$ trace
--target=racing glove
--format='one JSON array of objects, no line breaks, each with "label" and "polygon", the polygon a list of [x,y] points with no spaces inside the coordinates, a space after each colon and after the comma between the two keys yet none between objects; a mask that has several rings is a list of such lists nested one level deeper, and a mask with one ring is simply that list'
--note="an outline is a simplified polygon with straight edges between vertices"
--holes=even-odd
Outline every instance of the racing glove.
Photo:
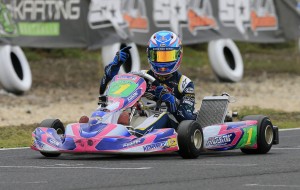
[{"label": "racing glove", "polygon": [[175,113],[177,109],[176,108],[176,100],[175,96],[171,94],[162,86],[157,86],[155,90],[155,96],[157,100],[162,100],[160,101],[165,102],[168,108],[168,111],[171,113]]},{"label": "racing glove", "polygon": [[122,64],[124,64],[129,56],[129,51],[131,48],[131,46],[126,46],[117,52],[116,55],[111,63],[105,67],[105,74],[107,78],[112,79],[119,71]]},{"label": "racing glove", "polygon": [[160,100],[162,95],[165,93],[166,93],[166,91],[164,87],[165,86],[157,86],[155,90],[155,96],[157,100]]},{"label": "racing glove", "polygon": [[161,101],[166,103],[167,107],[168,107],[168,111],[173,114],[176,113],[177,110],[176,105],[176,100],[175,96],[169,93],[165,93],[167,94],[163,94],[161,97]]}]

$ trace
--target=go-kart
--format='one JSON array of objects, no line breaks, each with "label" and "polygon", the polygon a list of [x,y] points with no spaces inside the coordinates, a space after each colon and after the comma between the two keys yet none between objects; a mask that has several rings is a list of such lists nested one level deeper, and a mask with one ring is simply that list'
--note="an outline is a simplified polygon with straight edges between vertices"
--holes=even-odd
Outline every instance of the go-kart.
[{"label": "go-kart", "polygon": [[[177,129],[171,128],[166,128],[150,130],[143,134],[138,133],[139,129],[144,129],[165,114],[170,114],[163,103],[150,100],[143,96],[146,90],[147,83],[157,83],[156,79],[144,72],[133,72],[135,73],[117,75],[113,78],[107,90],[106,95],[99,97],[99,106],[91,116],[87,122],[75,123],[68,124],[65,128],[60,119],[47,119],[41,122],[38,128],[33,131],[32,136],[33,143],[31,148],[39,152],[46,157],[56,157],[63,153],[86,153],[109,154],[151,154],[160,153],[177,152],[184,158],[197,158],[204,150],[214,150],[218,151],[225,150],[238,149],[247,154],[262,154],[267,153],[271,148],[273,144],[279,144],[278,128],[272,124],[269,118],[261,115],[244,117],[242,121],[232,122],[233,115],[229,115],[227,109],[230,97],[225,94],[221,96],[212,96],[204,98],[196,120],[186,120],[179,123]],[[130,111],[129,122],[126,124],[120,124],[119,120],[124,111]]]}]

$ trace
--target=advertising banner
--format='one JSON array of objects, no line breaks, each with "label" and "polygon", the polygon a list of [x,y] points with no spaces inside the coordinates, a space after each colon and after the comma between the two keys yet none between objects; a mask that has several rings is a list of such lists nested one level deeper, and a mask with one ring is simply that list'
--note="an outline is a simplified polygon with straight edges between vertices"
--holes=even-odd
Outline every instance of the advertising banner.
[{"label": "advertising banner", "polygon": [[185,44],[201,43],[220,38],[230,38],[237,41],[243,41],[269,43],[281,42],[290,39],[295,39],[299,37],[300,15],[300,4],[295,0],[0,0],[0,44],[11,44],[28,47],[51,48],[81,47],[94,49],[117,42],[126,42],[131,41],[145,46],[151,34],[159,30],[170,30],[180,35]]}]

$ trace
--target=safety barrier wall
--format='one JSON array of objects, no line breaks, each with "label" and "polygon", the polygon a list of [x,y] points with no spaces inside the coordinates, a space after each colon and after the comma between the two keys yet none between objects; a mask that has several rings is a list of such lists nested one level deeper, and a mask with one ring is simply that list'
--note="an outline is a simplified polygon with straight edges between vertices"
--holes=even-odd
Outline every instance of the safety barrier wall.
[{"label": "safety barrier wall", "polygon": [[117,42],[134,42],[145,46],[150,35],[156,31],[164,29],[173,31],[181,36],[185,44],[191,44],[205,42],[221,38],[229,38],[240,41],[259,42],[281,42],[287,39],[297,39],[299,34],[300,19],[298,1],[294,0],[192,0],[44,0],[40,1],[32,0],[0,0],[0,44],[11,44],[20,46],[33,47],[57,48],[76,47],[97,48]]}]

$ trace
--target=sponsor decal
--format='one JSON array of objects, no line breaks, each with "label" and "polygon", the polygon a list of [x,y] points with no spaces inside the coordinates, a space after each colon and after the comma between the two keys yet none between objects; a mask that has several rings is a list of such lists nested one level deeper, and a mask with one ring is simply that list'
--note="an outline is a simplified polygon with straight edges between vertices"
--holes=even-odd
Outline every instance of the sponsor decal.
[{"label": "sponsor decal", "polygon": [[153,150],[160,149],[168,148],[177,146],[177,139],[175,138],[171,138],[166,141],[160,142],[157,143],[144,146],[143,147],[143,148],[145,152]]},{"label": "sponsor decal", "polygon": [[273,0],[233,0],[235,1],[229,0],[219,0],[219,16],[220,20],[224,26],[231,27],[236,27],[240,33],[246,35],[248,27],[253,31],[256,36],[258,31],[269,31],[278,29],[278,21]]},{"label": "sponsor decal", "polygon": [[136,76],[126,75],[118,75],[118,79],[126,79],[135,80],[138,78]]},{"label": "sponsor decal", "polygon": [[149,22],[147,16],[147,11],[144,0],[125,0],[127,1],[122,1],[123,5],[122,4],[123,16],[124,20],[128,23],[128,26],[130,31],[147,32],[149,31]]},{"label": "sponsor decal", "polygon": [[182,103],[187,104],[190,106],[194,106],[194,101],[190,100],[184,99]]},{"label": "sponsor decal", "polygon": [[12,17],[12,8],[10,4],[6,4],[1,0],[0,3],[0,35],[3,36],[14,36],[18,34],[17,26],[16,25]]},{"label": "sponsor decal", "polygon": [[[25,36],[58,36],[60,33],[60,20],[78,20],[80,16],[80,0],[22,0],[6,1],[6,3],[1,0],[0,3],[0,35],[3,36],[15,37],[20,35]],[[14,21],[18,20],[18,22]]]},{"label": "sponsor decal", "polygon": [[194,93],[194,89],[190,87],[187,88],[183,91],[186,93],[190,93],[188,94]]},{"label": "sponsor decal", "polygon": [[234,132],[229,134],[221,135],[222,136],[209,137],[207,143],[206,141],[206,145],[207,147],[214,146],[223,146],[231,143],[235,136]]},{"label": "sponsor decal", "polygon": [[137,91],[135,92],[127,98],[128,102],[128,103],[132,101],[139,96],[139,93]]},{"label": "sponsor decal", "polygon": [[189,97],[194,98],[195,96],[195,94],[193,93],[191,94],[185,94],[184,98],[185,97]]},{"label": "sponsor decal", "polygon": [[13,0],[10,5],[13,13],[13,18],[18,21],[17,25],[19,30],[19,35],[28,36],[56,36],[60,35],[60,20],[79,20],[81,11],[80,8],[80,0],[27,0]]},{"label": "sponsor decal", "polygon": [[169,147],[176,147],[177,145],[177,138],[170,138],[169,140],[168,138],[167,145]]},{"label": "sponsor decal", "polygon": [[[155,50],[168,51],[174,50],[172,49],[174,48],[166,47],[154,47],[151,49]],[[160,43],[161,42],[165,40],[165,39],[164,35],[163,37],[162,35]],[[167,78],[164,76],[161,77],[163,81],[164,80]],[[157,77],[159,77],[158,75]]]},{"label": "sponsor decal", "polygon": [[[165,89],[167,92],[173,94],[174,90],[174,88],[171,88],[165,84],[161,84]],[[157,87],[158,86],[150,85],[147,90],[150,92],[155,92],[155,91]]]},{"label": "sponsor decal", "polygon": [[186,86],[187,84],[187,78],[186,78],[182,81],[182,85],[181,83],[182,87],[183,90]]},{"label": "sponsor decal", "polygon": [[182,99],[182,106],[184,106],[184,110],[188,111],[189,112],[193,112],[190,110],[194,110],[195,99],[195,95],[193,94],[185,94]]},{"label": "sponsor decal", "polygon": [[189,96],[184,96],[185,101],[186,100],[193,101],[194,103],[195,99],[195,96],[193,95]]},{"label": "sponsor decal", "polygon": [[17,0],[13,1],[13,6],[14,18],[20,20],[32,21],[41,20],[41,21],[58,20],[64,19],[65,20],[75,20],[79,19],[80,15],[80,0],[38,0],[40,1],[34,0]]},{"label": "sponsor decal", "polygon": [[186,1],[178,0],[163,0],[165,1],[157,0],[153,0],[153,17],[155,25],[159,27],[170,27],[172,31],[176,33],[181,35],[182,33],[181,28],[183,24],[187,25],[187,18]]},{"label": "sponsor decal", "polygon": [[128,80],[120,80],[112,82],[110,86],[109,85],[108,96],[117,97],[126,97],[130,95],[136,88],[138,86],[134,81]]},{"label": "sponsor decal", "polygon": [[143,138],[141,139],[137,139],[133,141],[126,143],[123,144],[123,148],[124,148],[136,145],[144,142],[145,139]]},{"label": "sponsor decal", "polygon": [[153,15],[154,23],[159,27],[170,27],[172,31],[173,31],[177,34],[181,35],[183,31],[181,31],[183,27],[187,27],[193,35],[197,35],[198,30],[218,29],[217,23],[215,18],[213,17],[213,13],[211,4],[210,0],[191,0],[187,1],[177,0],[163,0],[165,1],[157,0],[153,0]]},{"label": "sponsor decal", "polygon": [[[163,72],[167,70],[167,68],[163,67],[159,68],[159,70]],[[160,46],[165,46],[165,44],[160,44]]]},{"label": "sponsor decal", "polygon": [[213,13],[211,4],[210,0],[190,0],[188,7],[188,13],[187,11],[188,17],[188,27],[190,31],[193,35],[197,35],[197,30],[202,30],[213,29],[217,30],[218,26],[216,20],[213,16]]},{"label": "sponsor decal", "polygon": [[56,147],[59,147],[60,146],[60,142],[59,142],[56,140],[52,138],[48,138],[47,141],[47,142]]},{"label": "sponsor decal", "polygon": [[144,146],[143,145],[144,152],[145,152],[157,149],[161,149],[167,146],[168,145],[168,141],[163,141],[165,142],[159,142],[157,143]]},{"label": "sponsor decal", "polygon": [[123,15],[121,13],[121,0],[92,0],[89,7],[88,20],[89,25],[91,29],[98,29],[112,27],[114,28],[119,36],[124,39],[128,38],[128,35],[126,31],[128,27],[127,22],[123,19]]},{"label": "sponsor decal", "polygon": [[[219,28],[217,20],[213,15],[214,15],[212,7],[211,0],[191,0],[187,1],[177,0],[153,0],[153,16],[154,22],[157,27],[168,27],[177,34],[182,35],[182,28],[187,28],[195,37],[200,30],[218,30]],[[219,0],[219,18],[222,24],[227,27],[236,27],[242,34],[246,35],[248,27],[257,35],[257,31],[269,31],[278,29],[278,21],[274,4],[274,0]]]}]

